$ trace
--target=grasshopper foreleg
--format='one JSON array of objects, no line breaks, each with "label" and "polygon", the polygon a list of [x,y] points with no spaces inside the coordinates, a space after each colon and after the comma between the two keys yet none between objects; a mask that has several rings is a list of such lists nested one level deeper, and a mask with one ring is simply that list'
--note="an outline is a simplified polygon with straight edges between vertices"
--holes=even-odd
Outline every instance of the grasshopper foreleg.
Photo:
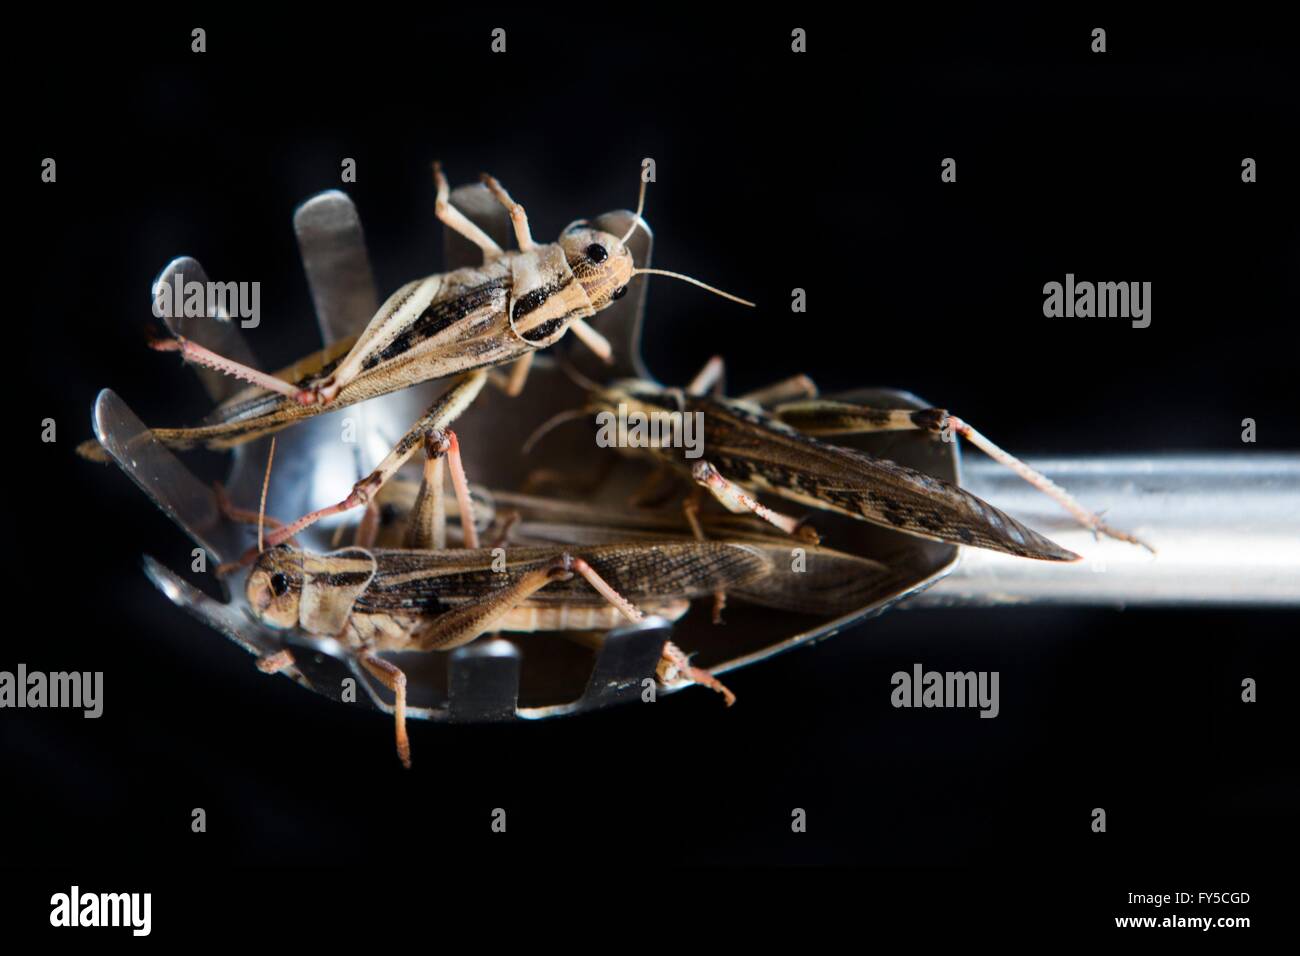
[{"label": "grasshopper foreleg", "polygon": [[485,263],[502,255],[503,250],[495,241],[449,202],[450,189],[448,181],[443,173],[439,162],[433,162],[433,172],[436,189],[435,214],[442,223],[483,250]]},{"label": "grasshopper foreleg", "polygon": [[491,175],[484,173],[481,176],[481,181],[508,212],[520,251],[527,252],[534,248],[535,243],[532,237],[526,213],[524,207],[513,200],[503,186]]},{"label": "grasshopper foreleg", "polygon": [[[504,376],[496,372],[491,373],[493,384],[500,388],[508,397],[516,397],[523,392],[536,351],[527,353],[510,365],[509,374]],[[612,364],[613,356],[612,347],[607,339],[582,319],[575,318],[570,321],[569,329],[585,346],[607,364]]]}]

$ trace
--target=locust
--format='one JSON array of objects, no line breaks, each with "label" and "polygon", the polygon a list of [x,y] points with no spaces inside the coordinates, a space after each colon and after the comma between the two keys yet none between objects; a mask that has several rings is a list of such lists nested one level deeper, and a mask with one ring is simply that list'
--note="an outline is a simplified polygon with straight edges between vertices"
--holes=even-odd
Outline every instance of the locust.
[{"label": "locust", "polygon": [[[411,767],[410,741],[406,726],[406,677],[399,667],[379,655],[387,651],[448,651],[490,632],[561,632],[578,639],[613,628],[623,621],[640,622],[648,612],[674,621],[686,613],[691,599],[762,578],[772,573],[772,560],[761,548],[742,542],[660,539],[566,547],[546,545],[528,547],[439,549],[372,547],[377,526],[362,522],[355,546],[321,554],[266,541],[263,533],[266,487],[264,483],[258,530],[258,551],[244,587],[252,617],[265,626],[336,639],[363,668],[393,693],[397,753],[404,766]],[[426,468],[409,521],[427,528],[412,535],[417,542],[431,541],[445,521],[434,513],[441,509],[440,472],[432,464],[446,455],[446,443],[436,436],[425,442]],[[709,672],[691,664],[688,656],[672,642],[665,642],[656,674],[663,683],[693,682],[717,690],[730,706],[735,696]],[[259,669],[272,674],[295,663],[287,648],[259,659]],[[462,537],[473,538],[472,513],[460,500]]]},{"label": "locust", "polygon": [[[642,221],[647,181],[643,178],[633,223],[622,237],[592,228],[584,219],[568,225],[554,244],[534,241],[525,211],[494,178],[484,173],[482,183],[509,212],[518,251],[506,251],[449,202],[449,184],[438,163],[434,164],[437,218],[483,251],[483,264],[415,280],[401,287],[384,302],[359,336],[341,341],[271,375],[225,358],[182,336],[163,338],[151,343],[159,351],[176,352],[187,362],[214,369],[250,384],[216,408],[208,423],[194,427],[153,429],[153,437],[174,450],[201,447],[222,450],[268,435],[305,418],[436,379],[456,377],[452,385],[409,430],[375,469],[357,483],[345,499],[275,529],[268,540],[275,546],[322,518],[368,504],[386,481],[417,451],[425,436],[443,432],[481,391],[491,366],[513,365],[503,387],[512,396],[522,391],[533,356],[572,330],[579,340],[608,361],[611,346],[585,321],[621,298],[635,275],[652,274],[678,278],[748,307],[754,304],[676,272],[636,267],[626,243]],[[82,457],[106,461],[104,450],[92,439],[77,448]]]},{"label": "locust", "polygon": [[[752,513],[787,534],[814,541],[819,537],[806,521],[773,509],[755,497],[762,492],[813,508],[833,512],[925,539],[975,547],[1046,561],[1076,561],[1081,557],[952,483],[862,451],[833,444],[823,438],[873,431],[919,429],[944,437],[961,436],[1056,500],[1080,523],[1094,532],[1153,549],[1127,532],[1109,526],[1055,483],[997,446],[965,422],[942,409],[905,410],[876,408],[818,399],[816,385],[806,376],[797,376],[733,400],[719,394],[724,362],[715,356],[685,388],[671,388],[646,380],[625,380],[603,386],[588,382],[589,400],[584,411],[660,423],[649,440],[620,449],[631,455],[644,456],[692,479],[732,513]],[[702,456],[692,461],[680,443],[663,437],[680,435],[688,415],[702,418]],[[698,520],[699,491],[683,504],[697,537],[705,537]],[[571,413],[563,413],[540,428],[535,439]]]},{"label": "locust", "polygon": [[[825,618],[843,615],[863,608],[887,592],[896,577],[887,560],[877,560],[806,542],[798,543],[803,552],[799,572],[791,569],[792,541],[754,516],[701,512],[697,518],[706,540],[748,545],[763,554],[769,567],[765,574],[731,586],[728,593],[745,603]],[[684,515],[661,509],[604,506],[547,496],[483,488],[475,506],[475,517],[484,524],[483,535],[498,545],[564,545],[578,548],[595,545],[699,541]],[[382,499],[385,511],[375,535],[396,545],[408,545],[420,494],[406,478],[389,484]]]},{"label": "locust", "polygon": [[[730,588],[730,593],[747,604],[821,617],[833,617],[857,611],[888,591],[895,576],[888,562],[848,553],[819,544],[799,542],[803,558],[801,571],[791,570],[791,539],[774,531],[756,516],[701,512],[696,520],[703,539],[747,544],[765,554],[772,568],[768,573]],[[614,541],[663,540],[702,540],[684,514],[675,518],[661,509],[597,507],[586,501],[578,503],[549,497],[492,490],[489,494],[497,514],[498,539],[534,544],[546,542],[580,546]]]},{"label": "locust", "polygon": [[[249,575],[245,592],[254,615],[263,625],[337,639],[367,671],[394,693],[397,752],[404,765],[410,767],[410,745],[406,727],[406,679],[400,668],[378,655],[386,651],[448,651],[490,632],[605,632],[625,620],[638,622],[649,612],[674,621],[686,613],[690,599],[712,593],[715,589],[737,587],[770,573],[770,562],[760,549],[740,543],[665,540],[571,548],[559,547],[511,547],[502,561],[493,549],[431,551],[351,548],[325,554],[302,551],[283,543],[260,553]],[[710,686],[732,701],[731,693],[706,671],[693,666],[681,650],[669,641],[664,648],[658,675],[666,684],[681,678]],[[277,656],[261,668],[272,671],[292,664],[291,656]]]}]

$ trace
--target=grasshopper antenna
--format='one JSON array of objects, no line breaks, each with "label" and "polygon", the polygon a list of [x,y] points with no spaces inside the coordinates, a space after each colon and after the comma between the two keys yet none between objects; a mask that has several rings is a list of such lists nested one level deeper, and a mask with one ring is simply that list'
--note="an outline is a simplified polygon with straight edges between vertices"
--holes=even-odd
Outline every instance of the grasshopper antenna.
[{"label": "grasshopper antenna", "polygon": [[585,392],[590,393],[600,392],[605,387],[580,372],[570,363],[565,355],[561,354],[556,357],[556,363],[560,370],[572,382]]},{"label": "grasshopper antenna", "polygon": [[642,214],[644,207],[647,189],[647,181],[642,177],[639,193],[638,201],[632,224],[620,240],[620,243],[625,243],[630,237],[637,227],[644,224]]},{"label": "grasshopper antenna", "polygon": [[642,274],[666,276],[687,282],[726,299],[751,308],[756,307],[754,303],[706,284],[692,277],[682,274],[665,270],[650,268],[634,268],[631,274],[636,275]]},{"label": "grasshopper antenna", "polygon": [[521,454],[528,455],[538,442],[557,427],[569,421],[576,420],[588,416],[592,410],[586,407],[577,409],[571,409],[560,412],[550,418],[537,427],[521,447]]},{"label": "grasshopper antenna", "polygon": [[[557,413],[538,426],[521,446],[521,454],[528,455],[539,441],[557,427],[569,421],[576,420],[592,413],[592,407],[583,407],[578,409],[570,409]],[[581,373],[570,363],[564,355],[559,355],[556,360],[557,365],[563,374],[587,393],[601,392],[605,387]]]},{"label": "grasshopper antenna", "polygon": [[276,438],[272,436],[261,494],[258,516],[258,554],[264,550],[264,528],[266,503],[273,460],[274,456]]},{"label": "grasshopper antenna", "polygon": [[[660,275],[678,279],[690,283],[729,300],[750,307],[756,307],[754,303],[725,292],[686,275],[665,270],[646,268],[634,268],[632,274]],[[644,224],[642,213],[644,209],[648,182],[642,177],[639,193],[638,201],[632,224],[619,241],[625,244],[637,227]]]}]

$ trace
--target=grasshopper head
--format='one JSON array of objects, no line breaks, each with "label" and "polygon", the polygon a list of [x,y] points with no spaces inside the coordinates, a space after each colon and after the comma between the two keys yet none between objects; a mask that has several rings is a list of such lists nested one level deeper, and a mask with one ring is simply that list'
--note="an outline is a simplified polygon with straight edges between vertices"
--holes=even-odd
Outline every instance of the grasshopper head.
[{"label": "grasshopper head", "polygon": [[280,545],[263,552],[259,555],[249,575],[246,586],[246,596],[255,617],[263,624],[278,629],[290,629],[299,626],[299,610],[304,578],[302,553],[286,545]]},{"label": "grasshopper head", "polygon": [[568,264],[575,277],[582,286],[593,308],[598,311],[622,297],[633,275],[634,265],[632,255],[620,238],[611,234],[588,227],[584,222],[578,222],[566,229],[559,241],[565,253]]}]

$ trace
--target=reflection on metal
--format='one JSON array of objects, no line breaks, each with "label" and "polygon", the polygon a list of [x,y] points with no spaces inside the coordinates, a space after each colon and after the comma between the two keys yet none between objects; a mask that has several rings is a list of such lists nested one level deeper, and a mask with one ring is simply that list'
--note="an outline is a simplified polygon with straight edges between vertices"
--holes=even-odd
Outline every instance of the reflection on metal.
[{"label": "reflection on metal", "polygon": [[[968,551],[951,583],[921,593],[954,569],[958,550],[828,513],[817,515],[816,526],[831,547],[884,561],[898,573],[860,608],[833,621],[733,604],[722,628],[697,610],[673,625],[657,617],[612,631],[596,653],[549,634],[484,639],[448,654],[400,654],[393,657],[408,675],[411,718],[465,722],[550,718],[597,709],[638,698],[668,637],[719,674],[833,635],[898,603],[998,601],[1296,603],[1299,465],[1295,457],[1250,456],[1250,465],[1200,459],[1042,463],[1047,473],[1162,549],[1156,559],[1131,546],[1090,540],[1016,477],[976,462],[971,489],[1090,559],[1081,565],[1064,566]],[[279,434],[268,512],[293,517],[340,499],[425,409],[446,384],[431,383],[302,422]],[[556,430],[527,459],[518,452],[526,438],[555,412],[579,405],[582,391],[545,352],[536,357],[526,397],[514,400],[488,388],[457,425],[468,472],[478,486],[515,489],[537,468],[590,476],[597,450],[588,431],[577,427]],[[95,433],[126,474],[209,555],[209,567],[236,557],[254,542],[251,529],[224,521],[209,489],[159,443],[114,392],[104,390],[95,406]],[[217,601],[148,557],[145,574],[169,599],[255,655],[290,646],[298,664],[284,675],[334,700],[344,699],[347,678],[355,678],[359,701],[389,711],[392,699],[334,642],[269,631],[254,623],[245,606],[242,575],[220,585],[225,601]],[[294,218],[322,335],[331,342],[361,330],[377,302],[359,219],[347,196],[333,190],[305,202]],[[645,375],[638,352],[646,283],[639,282],[595,323],[612,342],[620,362],[611,368],[570,347],[567,359],[590,379]],[[895,432],[853,438],[845,443],[950,480],[959,480],[957,448],[920,433]],[[454,190],[451,201],[504,246],[512,233],[504,210],[478,184]],[[267,453],[266,440],[237,449],[227,487],[238,502],[257,502]],[[222,353],[253,362],[252,353],[232,323],[187,322],[176,330]],[[636,464],[619,459],[585,501],[619,507],[642,477]],[[926,407],[907,393],[867,389],[834,397],[882,406]],[[447,231],[446,269],[479,261],[478,249]],[[328,551],[335,526],[323,521],[299,538],[306,548]],[[648,265],[652,239],[647,230],[638,230],[630,241],[638,266]],[[621,235],[633,221],[624,210],[599,217],[597,226]],[[179,258],[164,271],[205,280],[198,262]],[[358,439],[353,445],[340,440],[344,416],[352,416]],[[229,382],[204,379],[212,396],[228,395]]]},{"label": "reflection on metal", "polygon": [[1092,507],[1106,510],[1107,520],[1153,544],[1156,554],[1110,539],[1097,540],[1017,476],[991,462],[969,457],[965,466],[966,487],[1083,556],[1083,562],[1068,565],[1021,561],[987,551],[966,550],[956,571],[939,586],[907,606],[1037,603],[1122,606],[1189,605],[1244,606],[1300,606],[1300,455],[1245,452],[1234,456],[1180,455],[1041,460],[1031,463]]}]

